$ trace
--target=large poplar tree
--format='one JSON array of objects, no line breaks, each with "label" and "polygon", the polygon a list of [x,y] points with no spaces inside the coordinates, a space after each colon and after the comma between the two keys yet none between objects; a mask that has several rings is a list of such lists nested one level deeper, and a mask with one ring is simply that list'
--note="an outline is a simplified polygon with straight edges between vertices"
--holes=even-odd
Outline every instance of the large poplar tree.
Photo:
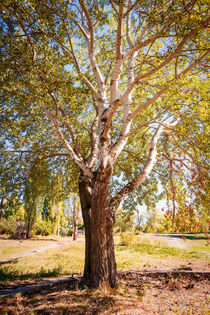
[{"label": "large poplar tree", "polygon": [[[205,120],[202,115],[193,115],[193,111],[201,105],[205,108],[205,99],[199,89],[206,77],[208,48],[207,44],[208,8],[207,1],[195,0],[150,0],[145,1],[123,0],[96,1],[74,0],[24,0],[1,1],[1,39],[3,75],[2,97],[5,132],[7,139],[5,144],[11,151],[40,152],[44,157],[52,156],[68,157],[76,165],[79,172],[79,191],[85,230],[86,249],[85,256],[84,282],[94,287],[106,284],[113,286],[117,284],[113,236],[113,230],[115,213],[121,202],[133,191],[149,180],[153,181],[157,173],[156,165],[165,166],[161,158],[161,152],[173,151],[183,168],[185,159],[205,174],[205,166],[200,158],[203,151],[186,132],[185,117],[189,116],[188,122],[193,124],[194,130],[201,130]],[[110,183],[114,174],[123,181],[111,191]]]}]

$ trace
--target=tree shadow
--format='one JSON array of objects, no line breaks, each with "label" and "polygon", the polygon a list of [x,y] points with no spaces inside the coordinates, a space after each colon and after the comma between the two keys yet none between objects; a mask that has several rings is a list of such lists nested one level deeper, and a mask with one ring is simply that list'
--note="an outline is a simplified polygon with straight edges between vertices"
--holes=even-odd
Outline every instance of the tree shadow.
[{"label": "tree shadow", "polygon": [[25,313],[35,312],[35,314],[100,314],[110,310],[114,308],[116,303],[116,298],[109,292],[105,293],[98,290],[81,289],[74,285],[65,284],[40,290],[40,289],[34,292],[25,293],[17,298],[15,296],[5,299],[5,303],[2,303],[3,299],[0,300],[0,305],[4,310],[8,303],[9,307],[13,306],[18,312],[20,307],[23,312],[23,308],[28,311]]},{"label": "tree shadow", "polygon": [[47,241],[54,242],[58,242],[61,240],[57,239],[44,239],[28,238],[24,238],[20,239],[12,237],[4,238],[5,237],[0,237],[0,240],[8,241],[8,240],[20,242],[21,241],[42,241],[49,242]]},{"label": "tree shadow", "polygon": [[18,259],[14,259],[14,260],[8,262],[4,262],[0,263],[0,281],[6,281],[25,280],[31,280],[43,278],[57,277],[60,273],[61,271],[61,267],[59,266],[56,267],[51,270],[46,268],[42,267],[39,272],[35,273],[30,272],[32,273],[21,274],[16,270],[14,268],[10,268],[10,266],[18,261]]},{"label": "tree shadow", "polygon": [[208,240],[208,237],[195,235],[188,235],[184,234],[182,235],[170,235],[170,237],[182,239],[197,240]]},{"label": "tree shadow", "polygon": [[174,233],[171,233],[167,234],[155,234],[156,236],[160,236],[174,238],[184,239],[195,240],[208,240],[208,237],[207,237],[203,235],[187,233],[179,234]]}]

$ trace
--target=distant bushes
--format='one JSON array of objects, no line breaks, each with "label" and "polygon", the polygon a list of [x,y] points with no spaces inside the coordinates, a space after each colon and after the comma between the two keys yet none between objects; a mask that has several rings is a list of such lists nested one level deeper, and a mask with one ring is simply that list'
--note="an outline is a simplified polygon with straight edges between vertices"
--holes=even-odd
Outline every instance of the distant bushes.
[{"label": "distant bushes", "polygon": [[123,232],[120,237],[120,245],[125,246],[131,246],[138,245],[139,241],[139,237],[132,233],[127,232]]},{"label": "distant bushes", "polygon": [[36,222],[33,229],[33,233],[34,235],[38,235],[47,236],[52,234],[52,223],[48,221],[41,221],[41,220]]},{"label": "distant bushes", "polygon": [[13,238],[16,234],[18,223],[16,218],[11,216],[7,217],[9,218],[1,218],[0,221],[0,234],[6,234],[12,236]]},{"label": "distant bushes", "polygon": [[[25,221],[16,216],[9,216],[8,218],[4,217],[0,219],[0,235],[1,235],[5,234],[15,238],[25,238],[26,236]],[[39,235],[46,236],[55,234],[55,232],[53,228],[53,224],[51,221],[41,220],[36,220],[32,230],[31,236],[35,235]],[[72,229],[70,229],[65,225],[61,225],[59,230],[61,236],[71,236],[72,234]]]},{"label": "distant bushes", "polygon": [[128,247],[137,246],[143,246],[148,245],[162,247],[166,247],[168,246],[167,243],[161,240],[157,240],[152,238],[151,239],[147,236],[142,236],[136,235],[132,233],[126,232],[125,232],[121,234],[120,239],[120,243],[119,245]]}]

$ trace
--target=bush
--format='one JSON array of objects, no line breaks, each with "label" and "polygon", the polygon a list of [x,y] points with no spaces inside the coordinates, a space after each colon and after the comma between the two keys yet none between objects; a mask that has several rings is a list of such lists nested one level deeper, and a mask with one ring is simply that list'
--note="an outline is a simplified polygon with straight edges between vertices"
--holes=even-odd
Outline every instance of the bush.
[{"label": "bush", "polygon": [[18,225],[17,221],[15,217],[9,216],[11,217],[5,218],[1,218],[0,221],[0,234],[5,234],[9,235],[13,237],[16,235],[17,225]]},{"label": "bush", "polygon": [[71,228],[69,228],[67,233],[67,237],[68,235],[69,237],[73,235],[73,229]]},{"label": "bush", "polygon": [[158,239],[143,236],[135,235],[131,233],[127,232],[125,232],[121,234],[120,243],[119,245],[130,247],[135,246],[145,246],[162,247],[168,247],[167,243],[165,241]]},{"label": "bush", "polygon": [[52,234],[52,226],[51,222],[47,221],[37,221],[34,226],[34,227],[33,231],[35,235],[38,235],[47,236]]},{"label": "bush", "polygon": [[133,246],[138,244],[139,242],[139,237],[134,234],[128,232],[124,232],[121,234],[120,241],[120,245],[125,246]]}]

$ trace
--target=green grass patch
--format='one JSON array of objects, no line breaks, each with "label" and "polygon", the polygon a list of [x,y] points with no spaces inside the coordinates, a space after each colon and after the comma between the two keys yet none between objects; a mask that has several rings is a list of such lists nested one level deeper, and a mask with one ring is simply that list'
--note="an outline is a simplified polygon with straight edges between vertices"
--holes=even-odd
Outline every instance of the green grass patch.
[{"label": "green grass patch", "polygon": [[[130,252],[137,252],[146,253],[150,255],[164,255],[175,256],[180,254],[181,250],[173,247],[159,246],[147,244],[144,244],[140,245],[135,245],[129,248]],[[116,248],[117,251],[121,251],[125,249],[125,247],[120,245],[117,245]]]}]

